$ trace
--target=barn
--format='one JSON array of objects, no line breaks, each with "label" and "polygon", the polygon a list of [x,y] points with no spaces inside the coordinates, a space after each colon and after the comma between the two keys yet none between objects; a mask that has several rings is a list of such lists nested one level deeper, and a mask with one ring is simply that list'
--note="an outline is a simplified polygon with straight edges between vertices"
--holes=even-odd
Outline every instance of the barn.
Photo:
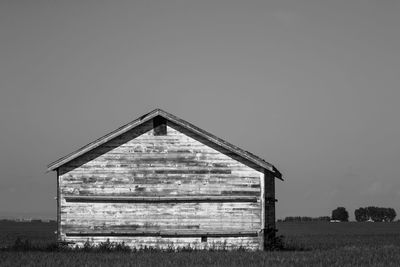
[{"label": "barn", "polygon": [[188,122],[160,109],[156,109],[55,161],[48,166],[48,171],[57,171],[57,204],[58,240],[79,246],[88,241],[97,244],[108,241],[122,243],[137,249],[148,247],[164,249],[169,248],[177,249],[187,247],[199,249],[232,249],[242,247],[253,250],[263,249],[271,233],[271,229],[275,229],[275,178],[282,179],[281,173],[270,163],[199,128]]}]

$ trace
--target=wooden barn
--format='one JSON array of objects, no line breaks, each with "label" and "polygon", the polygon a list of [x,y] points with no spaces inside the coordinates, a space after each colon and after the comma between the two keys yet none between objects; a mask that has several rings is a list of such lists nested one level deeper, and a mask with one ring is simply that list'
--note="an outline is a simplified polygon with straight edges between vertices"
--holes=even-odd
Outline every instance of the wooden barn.
[{"label": "wooden barn", "polygon": [[275,178],[282,179],[280,172],[271,164],[256,156],[229,143],[179,118],[160,109],[156,109],[50,164],[48,170],[57,172],[57,206],[58,240],[81,246],[87,241],[97,244],[106,241],[122,243],[137,248],[152,247],[161,249],[190,247],[200,249],[217,248],[230,249],[242,247],[253,250],[263,249],[269,235],[270,229],[275,229]]}]

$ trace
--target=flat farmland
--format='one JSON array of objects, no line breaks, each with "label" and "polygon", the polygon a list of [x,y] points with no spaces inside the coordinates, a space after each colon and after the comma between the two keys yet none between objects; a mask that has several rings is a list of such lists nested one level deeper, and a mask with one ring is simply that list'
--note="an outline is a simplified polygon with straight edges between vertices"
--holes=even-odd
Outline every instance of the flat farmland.
[{"label": "flat farmland", "polygon": [[[26,251],[22,252],[12,251],[0,251],[0,266],[400,266],[400,223],[353,223],[304,222],[300,223],[277,223],[278,235],[283,235],[286,245],[289,249],[285,251],[257,252],[235,251],[231,252],[217,251],[204,251],[182,252],[177,253],[154,251],[144,251],[132,253],[116,252],[90,252],[74,251],[60,252]],[[28,239],[35,244],[48,244],[54,242],[56,225],[52,223],[0,223],[0,247],[13,244],[16,238]]]},{"label": "flat farmland", "polygon": [[279,229],[278,234],[284,235],[286,243],[294,245],[296,247],[303,247],[307,249],[318,250],[341,249],[367,248],[392,247],[400,248],[400,222],[386,223],[372,223],[368,222],[362,223],[351,222],[345,223],[313,222],[288,222],[286,223],[278,223],[277,228]]},{"label": "flat farmland", "polygon": [[13,244],[17,238],[28,240],[36,244],[46,244],[56,242],[56,236],[55,231],[57,230],[57,226],[55,222],[50,223],[36,222],[17,222],[0,220],[0,247],[4,247],[9,246]]}]

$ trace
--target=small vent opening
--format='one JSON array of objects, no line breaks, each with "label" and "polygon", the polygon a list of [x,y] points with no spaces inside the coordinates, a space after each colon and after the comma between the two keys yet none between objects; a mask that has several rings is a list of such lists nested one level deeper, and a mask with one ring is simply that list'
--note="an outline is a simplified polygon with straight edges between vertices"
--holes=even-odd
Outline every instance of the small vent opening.
[{"label": "small vent opening", "polygon": [[167,135],[167,124],[166,119],[160,116],[158,116],[153,119],[154,136],[160,136]]},{"label": "small vent opening", "polygon": [[207,242],[207,236],[202,236],[201,239],[202,244],[203,243]]}]

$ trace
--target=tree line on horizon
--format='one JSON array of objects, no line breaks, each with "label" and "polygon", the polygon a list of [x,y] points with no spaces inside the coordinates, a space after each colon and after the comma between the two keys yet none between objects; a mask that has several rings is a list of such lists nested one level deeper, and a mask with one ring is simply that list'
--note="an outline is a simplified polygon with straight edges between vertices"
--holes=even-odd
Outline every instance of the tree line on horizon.
[{"label": "tree line on horizon", "polygon": [[355,214],[356,221],[361,222],[365,221],[372,220],[376,222],[392,222],[395,218],[397,214],[393,208],[384,208],[369,206],[371,207],[360,208],[355,210],[354,214]]},{"label": "tree line on horizon", "polygon": [[[393,208],[389,208],[377,207],[370,206],[368,207],[356,209],[354,213],[356,221],[359,222],[373,221],[374,222],[392,222],[395,218],[397,214]],[[343,207],[339,207],[332,211],[332,217],[331,215],[332,220],[344,221],[348,221],[349,216],[347,210]]]},{"label": "tree line on horizon", "polygon": [[313,217],[301,216],[288,216],[290,217],[286,217],[282,220],[278,220],[278,222],[301,222],[318,221],[330,221],[330,217],[328,216]]},{"label": "tree line on horizon", "polygon": [[[360,207],[354,211],[355,218],[357,222],[365,222],[369,221],[378,222],[393,222],[397,215],[395,210],[392,208],[386,208],[370,206],[364,208]],[[330,220],[336,221],[347,222],[349,219],[349,214],[345,207],[339,207],[331,211],[331,216],[310,217],[304,216],[292,216],[286,217],[282,220],[281,218],[278,222],[297,222],[320,221],[332,221]]]}]

